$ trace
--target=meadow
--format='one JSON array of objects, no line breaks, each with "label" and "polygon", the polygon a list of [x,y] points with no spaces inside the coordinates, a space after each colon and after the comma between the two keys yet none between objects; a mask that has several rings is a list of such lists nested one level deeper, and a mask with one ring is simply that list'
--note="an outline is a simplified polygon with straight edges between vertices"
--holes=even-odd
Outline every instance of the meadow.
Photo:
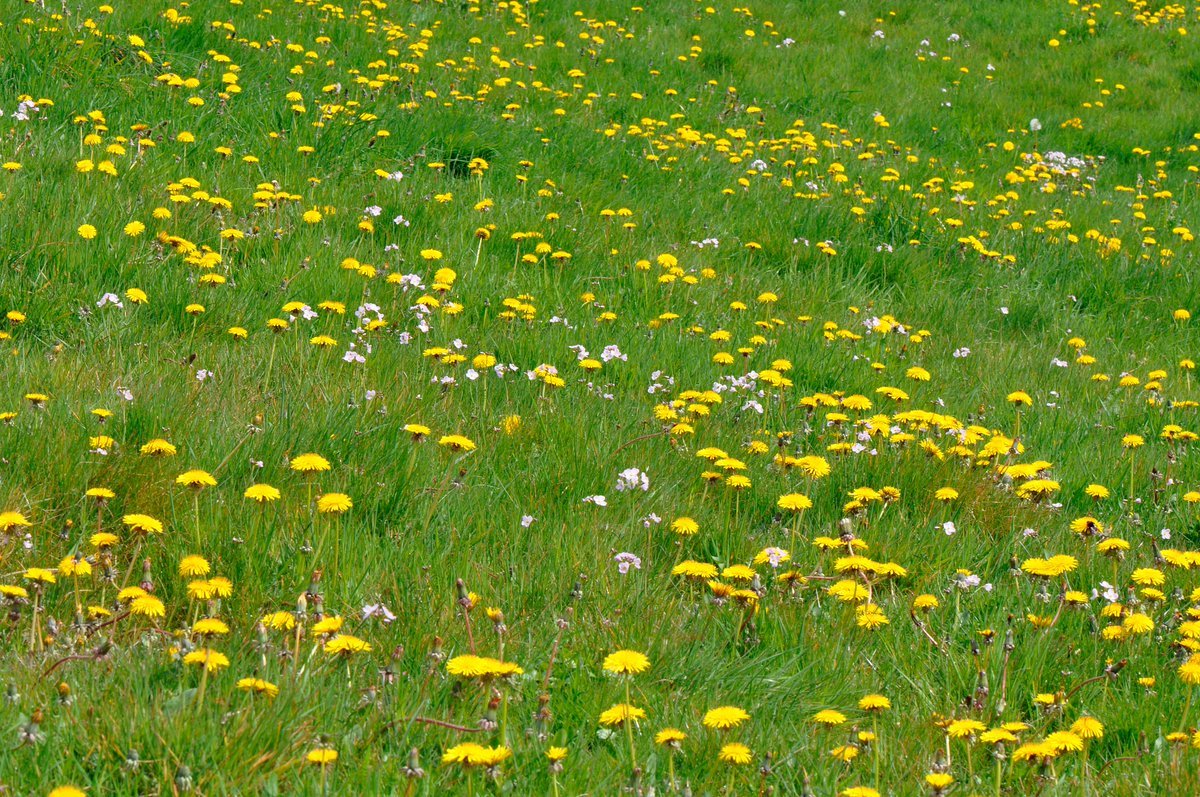
[{"label": "meadow", "polygon": [[1200,6],[1135,0],[992,2],[633,0],[5,0],[0,5],[0,660],[0,793],[16,795],[838,795],[1180,795],[1200,792],[1200,469],[1196,462],[1200,293],[1192,224],[1200,224]]}]

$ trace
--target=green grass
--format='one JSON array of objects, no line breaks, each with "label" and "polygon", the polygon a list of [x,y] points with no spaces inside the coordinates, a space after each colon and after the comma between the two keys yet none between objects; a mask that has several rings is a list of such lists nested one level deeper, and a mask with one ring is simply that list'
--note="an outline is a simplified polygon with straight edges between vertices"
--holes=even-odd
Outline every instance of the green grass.
[{"label": "green grass", "polygon": [[[1010,3],[628,2],[191,3],[9,3],[0,14],[0,339],[0,509],[28,520],[0,535],[0,584],[11,585],[1,623],[0,787],[27,796],[73,784],[91,794],[611,794],[623,791],[801,795],[936,793],[924,776],[944,770],[967,795],[1000,794],[1185,794],[1198,790],[1194,690],[1182,678],[1200,613],[1196,382],[1186,364],[1200,352],[1193,232],[1200,188],[1200,136],[1187,99],[1197,86],[1200,7]],[[492,684],[450,675],[446,660],[473,652],[517,663],[524,673]],[[195,600],[178,563],[198,554],[233,585],[229,597]],[[756,580],[687,581],[671,572],[680,561],[753,566]],[[947,737],[964,720],[1028,725],[1004,746]],[[1104,735],[1051,757],[1039,743],[1090,715]],[[315,625],[328,616],[371,648],[345,657],[325,652]],[[165,617],[140,616],[117,590],[141,582],[143,561]],[[495,768],[441,762],[463,742],[509,749]],[[602,666],[617,649],[644,652],[651,666],[625,683]],[[1037,500],[1006,467],[1037,462],[1057,487]],[[628,690],[646,716],[633,730],[599,723]],[[706,729],[705,712],[732,704],[751,716],[735,730]],[[165,532],[139,543],[121,519],[136,512],[162,520]],[[1075,570],[1039,579],[1028,559],[1074,556]],[[184,657],[208,646],[230,662],[206,677]],[[782,458],[824,456],[830,475],[810,480]],[[839,574],[853,540],[866,542],[867,572]],[[897,500],[846,504],[860,487],[896,488]],[[282,499],[261,507],[242,496],[253,483],[277,486]],[[340,492],[354,503],[343,515],[317,512],[317,497]],[[776,502],[793,492],[813,501],[798,522]],[[175,478],[194,468],[218,482],[195,494]],[[307,477],[290,464],[311,451],[331,468]],[[291,613],[301,632],[258,627],[273,612]],[[741,472],[696,457],[711,446],[742,462]],[[645,471],[649,489],[617,490],[624,469]],[[747,766],[717,760],[728,742],[752,750]],[[854,604],[876,606],[888,623],[862,628]],[[653,739],[668,726],[688,734],[674,754]],[[1091,515],[1105,527],[1098,537],[1071,532],[1072,520]],[[274,699],[238,689],[243,677],[278,686]],[[192,627],[205,616],[229,629],[206,642]],[[624,355],[585,371],[578,346],[596,360],[611,345]],[[843,578],[867,593],[842,602],[828,590]],[[892,701],[877,717],[857,706],[870,693]],[[57,582],[35,591],[29,567],[54,570]],[[139,453],[154,438],[177,446],[169,458]],[[790,553],[777,567],[754,558],[772,546]],[[1111,536],[1130,544],[1120,560],[1099,548]],[[829,708],[847,721],[824,729],[812,718]],[[699,524],[694,537],[670,531],[680,516]],[[701,476],[745,474],[745,490]],[[448,434],[470,439],[470,452],[438,444]],[[364,607],[381,603],[396,619],[364,618]],[[13,118],[22,97],[38,102],[27,121]],[[617,554],[636,554],[641,567],[619,573]],[[101,551],[89,539],[99,530],[121,538]],[[472,360],[483,353],[507,368],[502,376]],[[1018,390],[1034,402],[1019,413],[1006,399]],[[823,551],[813,540],[842,535],[841,548]],[[1054,152],[1082,160],[1061,175]],[[557,774],[545,753],[568,749]],[[66,574],[79,555],[92,573]],[[465,611],[457,580],[477,599]],[[1131,458],[1124,436],[1145,437]]]}]

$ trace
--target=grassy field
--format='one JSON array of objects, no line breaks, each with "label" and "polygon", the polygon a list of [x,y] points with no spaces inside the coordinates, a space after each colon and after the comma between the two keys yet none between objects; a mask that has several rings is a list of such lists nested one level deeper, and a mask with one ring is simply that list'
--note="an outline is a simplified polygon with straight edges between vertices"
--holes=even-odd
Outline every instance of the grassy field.
[{"label": "grassy field", "polygon": [[1200,469],[1196,461],[1200,292],[1192,225],[1200,224],[1200,5],[1034,0],[1027,2],[567,1],[8,0],[0,5],[0,328],[0,792],[13,795],[364,794],[1184,795],[1200,793]]}]

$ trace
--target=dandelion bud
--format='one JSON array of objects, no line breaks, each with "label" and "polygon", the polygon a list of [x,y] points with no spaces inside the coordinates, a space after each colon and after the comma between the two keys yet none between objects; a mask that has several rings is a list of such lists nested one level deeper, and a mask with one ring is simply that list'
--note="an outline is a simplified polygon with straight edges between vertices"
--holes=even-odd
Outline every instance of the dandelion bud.
[{"label": "dandelion bud", "polygon": [[978,702],[982,702],[989,694],[989,682],[987,670],[981,670],[978,676],[976,689],[975,691]]},{"label": "dandelion bud", "polygon": [[151,560],[148,558],[143,561],[142,576],[139,586],[147,592],[153,592],[154,586],[151,574]]},{"label": "dandelion bud", "polygon": [[404,773],[409,779],[419,779],[425,777],[425,772],[420,766],[420,754],[419,749],[414,747],[410,751],[407,767],[402,768]]},{"label": "dandelion bud", "polygon": [[140,753],[135,749],[131,748],[126,754],[125,758],[124,767],[130,771],[136,771],[140,765]]},{"label": "dandelion bud", "polygon": [[185,764],[180,764],[177,768],[174,779],[175,787],[182,792],[189,792],[193,787],[193,778],[190,770]]},{"label": "dandelion bud", "polygon": [[469,609],[471,606],[471,601],[464,581],[460,578],[457,578],[455,585],[458,604],[465,609]]}]

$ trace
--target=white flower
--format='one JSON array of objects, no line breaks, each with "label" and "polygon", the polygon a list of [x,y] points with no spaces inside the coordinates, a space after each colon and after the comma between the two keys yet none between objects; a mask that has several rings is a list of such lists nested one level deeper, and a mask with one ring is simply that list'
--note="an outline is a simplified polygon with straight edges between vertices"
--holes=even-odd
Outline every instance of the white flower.
[{"label": "white flower", "polygon": [[362,610],[363,619],[366,620],[374,616],[379,616],[385,624],[391,623],[396,617],[384,604],[365,604]]},{"label": "white flower", "polygon": [[600,356],[601,360],[606,363],[618,358],[623,361],[627,361],[628,357],[620,351],[619,347],[613,343],[604,348]]},{"label": "white flower", "polygon": [[108,304],[112,304],[119,308],[123,308],[123,305],[120,299],[120,297],[112,293],[105,293],[96,304],[96,308],[101,308]]},{"label": "white flower", "polygon": [[607,507],[607,500],[604,495],[596,494],[598,495],[587,496],[581,500],[585,503],[590,503],[600,507]]},{"label": "white flower", "polygon": [[1029,128],[1031,132],[1037,132],[1041,131],[1042,127],[1041,122],[1036,118],[1032,118],[1029,124]]},{"label": "white flower", "polygon": [[634,554],[627,552],[622,552],[614,555],[614,560],[618,565],[618,570],[620,574],[624,575],[628,573],[631,568],[641,570],[641,559]]},{"label": "white flower", "polygon": [[773,568],[777,568],[782,561],[786,551],[777,547],[769,547],[763,550],[767,555],[769,565]]},{"label": "white flower", "polygon": [[947,521],[942,524],[942,528],[945,535],[952,536],[957,533],[957,529],[955,525],[952,521]]},{"label": "white flower", "polygon": [[640,488],[643,491],[648,491],[649,487],[649,479],[647,474],[636,468],[628,468],[619,473],[615,488],[619,492],[632,491]]},{"label": "white flower", "polygon": [[523,515],[521,519],[520,524],[523,528],[529,528],[536,520],[535,516],[529,515]]}]

